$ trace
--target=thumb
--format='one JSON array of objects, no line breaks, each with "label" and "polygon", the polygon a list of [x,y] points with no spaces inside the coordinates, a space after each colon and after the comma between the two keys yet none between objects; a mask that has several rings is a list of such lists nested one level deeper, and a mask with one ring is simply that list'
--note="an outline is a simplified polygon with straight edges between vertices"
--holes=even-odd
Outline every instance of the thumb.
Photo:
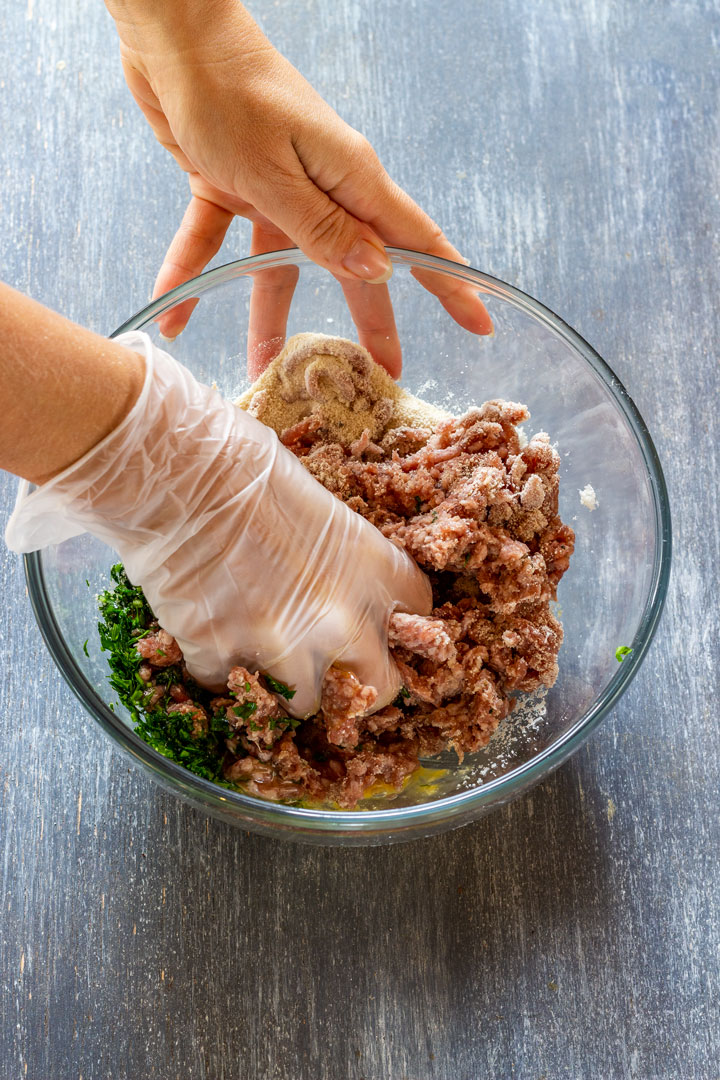
[{"label": "thumb", "polygon": [[298,162],[297,167],[290,175],[286,174],[272,188],[268,186],[253,193],[255,206],[290,238],[310,259],[339,276],[376,284],[386,282],[392,274],[392,267],[381,240],[369,226],[349,213],[312,182]]},{"label": "thumb", "polygon": [[396,696],[401,684],[400,674],[390,654],[388,644],[388,622],[392,610],[424,615],[432,611],[432,593],[430,581],[406,552],[377,533],[367,538],[379,540],[378,553],[384,560],[384,571],[379,570],[383,563],[380,558],[374,560],[387,588],[387,602],[373,605],[359,635],[344,647],[336,662],[352,671],[363,685],[375,686],[378,695],[373,711],[390,703]]},{"label": "thumb", "polygon": [[399,671],[392,658],[388,647],[386,630],[379,632],[377,627],[368,622],[359,637],[344,649],[337,661],[338,666],[352,671],[362,685],[374,687],[377,692],[377,698],[370,711],[374,712],[383,708],[394,700],[400,689],[402,681]]}]

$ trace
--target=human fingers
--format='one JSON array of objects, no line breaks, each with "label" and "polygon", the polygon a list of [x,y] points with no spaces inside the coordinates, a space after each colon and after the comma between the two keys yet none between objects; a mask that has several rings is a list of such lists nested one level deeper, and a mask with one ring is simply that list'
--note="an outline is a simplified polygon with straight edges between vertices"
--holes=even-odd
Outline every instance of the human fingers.
[{"label": "human fingers", "polygon": [[275,159],[248,181],[246,196],[261,213],[296,244],[307,256],[339,277],[378,284],[388,280],[392,272],[392,266],[381,241],[370,225],[358,219],[318,186],[308,175],[294,151],[289,151],[281,158]]},{"label": "human fingers", "polygon": [[[332,196],[351,213],[369,224],[384,244],[416,250],[467,265],[461,254],[447,239],[438,225],[388,175],[371,146],[360,136],[361,153],[355,150],[355,166],[332,190]],[[473,284],[453,280],[430,270],[412,270],[413,275],[423,286],[437,297],[448,312],[463,327],[476,334],[492,334],[492,321]]]},{"label": "human fingers", "polygon": [[[248,374],[251,380],[255,380],[281,350],[285,342],[288,316],[299,274],[297,266],[288,266],[254,273],[250,300],[247,351]],[[251,247],[251,256],[292,247],[292,242],[288,237],[269,222],[257,221],[253,224]]]},{"label": "human fingers", "polygon": [[346,278],[338,278],[342,288],[351,315],[358,332],[358,340],[370,353],[376,361],[384,367],[393,378],[398,378],[401,372],[402,360],[402,352],[394,316],[389,290],[386,284],[373,285],[366,282],[353,281]]},{"label": "human fingers", "polygon": [[[220,248],[234,214],[226,209],[206,199],[193,195],[167,252],[154,286],[153,297],[159,296],[199,274]],[[184,329],[198,300],[192,299],[183,302],[157,319],[158,325],[163,336],[172,340]]]},{"label": "human fingers", "polygon": [[[458,324],[470,332],[479,335],[493,334],[493,324],[489,314],[478,293],[477,287],[431,270],[412,269],[411,273],[426,290],[435,295],[445,309]],[[419,207],[406,197],[411,206],[406,206],[406,222],[400,229],[397,222],[376,223],[375,227],[386,243],[399,247],[407,247],[467,266],[467,262],[446,238],[440,229]]]},{"label": "human fingers", "polygon": [[[435,271],[412,269],[411,273],[426,290],[435,295],[445,309],[458,324],[468,331],[477,335],[486,336],[495,333],[490,315],[478,294],[478,290],[475,285],[450,278]],[[463,258],[460,263],[467,265]]]},{"label": "human fingers", "polygon": [[[288,317],[299,274],[297,267],[284,267],[274,270],[263,270],[254,275],[250,306],[247,355],[249,378],[255,379],[281,350],[285,342]],[[358,340],[385,369],[396,379],[401,371],[401,348],[387,285],[374,285],[338,277],[352,317],[358,332]],[[293,246],[291,239],[270,224],[255,222],[251,250],[252,255],[278,250]]]}]

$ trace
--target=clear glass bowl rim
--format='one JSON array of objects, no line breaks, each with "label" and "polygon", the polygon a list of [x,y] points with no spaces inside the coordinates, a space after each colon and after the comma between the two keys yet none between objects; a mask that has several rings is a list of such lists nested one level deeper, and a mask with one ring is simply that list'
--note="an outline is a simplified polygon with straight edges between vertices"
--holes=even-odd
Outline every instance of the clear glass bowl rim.
[{"label": "clear glass bowl rim", "polygon": [[[415,806],[368,811],[336,811],[314,810],[267,802],[218,786],[191,773],[154,750],[121,721],[90,685],[66,644],[53,613],[44,579],[40,551],[23,556],[31,604],[44,640],[64,679],[88,712],[128,755],[193,799],[220,814],[234,804],[241,819],[255,818],[266,827],[274,824],[287,831],[294,823],[305,831],[386,831],[434,824],[461,815],[468,818],[480,813],[485,806],[507,801],[558,766],[580,746],[612,708],[633,679],[651,644],[665,601],[669,581],[672,541],[668,492],[659,458],[644,420],[619,379],[596,351],[571,327],[547,307],[515,287],[471,267],[413,250],[387,247],[392,264],[437,271],[478,286],[485,293],[501,297],[558,333],[587,363],[604,384],[637,440],[652,494],[657,541],[650,588],[632,648],[596,702],[576,722],[563,737],[528,762],[478,788]],[[110,336],[141,328],[181,300],[202,295],[208,289],[248,273],[290,265],[315,264],[297,248],[243,258],[209,270],[151,302],[119,326]]]}]

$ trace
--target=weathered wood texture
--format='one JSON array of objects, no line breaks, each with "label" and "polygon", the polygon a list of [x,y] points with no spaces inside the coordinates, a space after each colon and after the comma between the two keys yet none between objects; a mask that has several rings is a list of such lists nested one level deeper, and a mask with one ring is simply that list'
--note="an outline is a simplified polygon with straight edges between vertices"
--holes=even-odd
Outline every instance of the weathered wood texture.
[{"label": "weathered wood texture", "polygon": [[[348,120],[369,135],[392,174],[441,222],[474,264],[525,288],[567,318],[598,348],[625,382],[653,431],[675,503],[676,558],[665,620],[644,668],[609,720],[574,759],[523,800],[460,832],[394,849],[314,850],[248,837],[185,808],[120,761],[62,684],[32,622],[19,559],[0,552],[1,837],[0,1076],[13,1080],[152,1078],[192,1080],[430,1080],[720,1077],[718,994],[718,736],[717,732],[718,380],[720,226],[719,7],[713,0],[488,0],[256,0],[254,10],[270,36]],[[186,199],[184,180],[154,142],[123,84],[111,22],[99,0],[29,0],[0,7],[0,267],[4,279],[94,328],[108,332],[144,301]],[[235,225],[221,260],[246,251],[247,231]],[[14,483],[0,480],[3,520],[13,503]]]}]

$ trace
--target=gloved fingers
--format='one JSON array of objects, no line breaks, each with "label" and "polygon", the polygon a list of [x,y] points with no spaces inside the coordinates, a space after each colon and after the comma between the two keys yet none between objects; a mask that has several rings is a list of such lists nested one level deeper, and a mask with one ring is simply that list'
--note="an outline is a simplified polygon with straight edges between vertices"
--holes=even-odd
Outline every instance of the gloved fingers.
[{"label": "gloved fingers", "polygon": [[283,703],[291,715],[298,718],[308,717],[318,712],[321,703],[323,683],[331,666],[351,671],[363,686],[373,686],[377,692],[377,697],[370,711],[376,711],[393,701],[401,686],[400,674],[388,650],[386,627],[380,628],[369,620],[356,638],[337,655],[333,656],[324,634],[314,640],[316,646],[309,649],[301,647],[288,657],[269,663],[267,673],[290,687],[294,696]]},{"label": "gloved fingers", "polygon": [[374,712],[391,703],[398,694],[401,684],[400,674],[389,652],[386,629],[368,622],[359,636],[345,648],[335,662],[335,666],[352,672],[363,686],[373,686],[377,692],[377,697],[369,712]]},{"label": "gloved fingers", "polygon": [[432,608],[432,589],[428,578],[420,569],[414,559],[401,548],[378,533],[376,538],[383,545],[377,554],[377,558],[368,560],[370,573],[375,569],[376,577],[369,582],[381,578],[389,594],[391,609],[409,613],[425,615],[429,614]]},{"label": "gloved fingers", "polygon": [[320,706],[322,686],[325,673],[325,665],[321,654],[313,650],[308,651],[301,649],[287,657],[271,663],[261,669],[263,674],[271,675],[275,679],[289,688],[291,696],[281,695],[283,705],[291,716],[299,719],[311,716],[318,712]]},{"label": "gloved fingers", "polygon": [[[353,656],[359,659],[369,650],[373,654],[370,662],[365,665],[367,670],[376,669],[375,658],[383,649],[378,643],[378,633],[365,618],[366,628],[359,625],[357,612],[351,614],[340,605],[329,607],[320,619],[300,633],[295,627],[295,646],[287,647],[288,633],[277,628],[274,636],[263,633],[263,671],[289,686],[295,693],[285,704],[291,715],[298,718],[305,718],[319,712],[323,683],[327,672],[339,656],[348,654],[347,640],[357,638],[357,648],[351,648]],[[383,650],[387,652],[387,634]]]},{"label": "gloved fingers", "polygon": [[198,650],[195,662],[191,659],[193,650],[189,648],[188,652],[183,651],[183,656],[188,672],[199,685],[219,695],[226,693],[229,673],[234,665],[228,664],[213,663],[205,649]]}]

